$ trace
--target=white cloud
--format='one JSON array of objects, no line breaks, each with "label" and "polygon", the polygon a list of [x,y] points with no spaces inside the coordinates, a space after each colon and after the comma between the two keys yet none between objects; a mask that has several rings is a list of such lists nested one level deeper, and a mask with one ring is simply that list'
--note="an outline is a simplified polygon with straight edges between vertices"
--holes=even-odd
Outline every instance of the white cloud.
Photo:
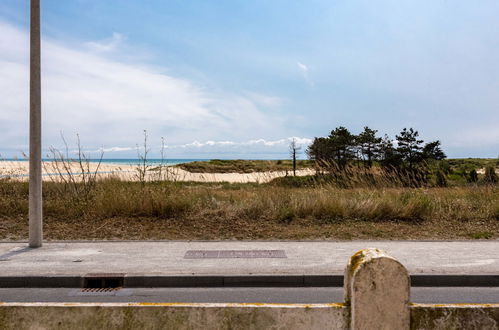
[{"label": "white cloud", "polygon": [[106,153],[113,152],[119,152],[135,150],[137,148],[127,147],[113,147],[109,148],[101,148],[95,151],[98,152],[102,152]]},{"label": "white cloud", "polygon": [[[167,157],[171,158],[179,155],[194,154],[224,154],[245,155],[264,154],[280,155],[280,157],[287,157],[289,150],[289,144],[294,139],[303,153],[309,145],[314,141],[310,138],[296,137],[289,137],[277,140],[255,139],[237,142],[224,140],[219,141],[209,140],[204,142],[196,141],[184,144],[169,144],[165,146]],[[135,151],[136,147],[121,147],[101,148],[97,150],[91,150],[85,151],[92,153],[104,151],[108,157],[113,158],[109,154],[116,153],[120,156],[130,151]],[[153,156],[158,154],[161,149],[160,145],[149,146]]]},{"label": "white cloud", "polygon": [[302,74],[305,81],[309,86],[314,87],[315,84],[310,77],[310,70],[309,66],[298,61],[297,64],[298,67]]},{"label": "white cloud", "polygon": [[124,42],[125,38],[122,34],[115,32],[114,32],[110,38],[107,38],[103,40],[99,41],[86,42],[85,45],[86,46],[91,50],[97,52],[108,52],[116,50],[120,45]]},{"label": "white cloud", "polygon": [[293,137],[290,137],[277,140],[272,140],[268,141],[264,139],[254,139],[246,141],[239,142],[229,141],[209,141],[203,142],[195,141],[191,143],[181,145],[177,145],[169,146],[169,148],[180,148],[197,147],[197,148],[209,146],[251,146],[256,145],[266,147],[288,147],[290,142],[294,139],[298,145],[308,146],[314,141],[309,138]]},{"label": "white cloud", "polygon": [[304,72],[308,73],[309,70],[307,66],[304,64],[300,62],[297,62],[297,64],[300,70],[302,70]]},{"label": "white cloud", "polygon": [[179,145],[169,145],[167,154],[174,157],[178,154],[178,150],[186,151],[193,155],[197,155],[203,159],[203,154],[211,154],[224,155],[230,158],[251,157],[255,157],[259,158],[263,155],[268,155],[263,158],[287,158],[289,155],[289,144],[294,139],[301,148],[299,156],[304,158],[306,148],[314,141],[310,138],[296,137],[290,137],[276,140],[258,139],[254,139],[239,141],[215,141],[211,140],[204,142],[195,141],[191,143]]},{"label": "white cloud", "polygon": [[[151,141],[158,141],[162,135],[172,144],[181,144],[192,139],[212,141],[249,139],[254,136],[283,135],[284,118],[262,111],[268,106],[280,106],[279,98],[254,93],[250,95],[245,91],[239,94],[211,91],[189,80],[170,75],[165,68],[158,68],[109,58],[108,53],[123,43],[125,38],[115,33],[111,39],[99,42],[86,43],[73,47],[46,38],[42,39],[42,106],[44,147],[61,145],[59,131],[64,131],[69,141],[74,133],[79,133],[85,147],[96,149],[100,146],[132,146],[141,141],[143,129],[147,129]],[[27,32],[0,20],[0,130],[2,145],[17,150],[27,150],[28,110],[28,99],[29,37]],[[121,52],[113,52],[113,58],[118,57]]]},{"label": "white cloud", "polygon": [[283,98],[272,96],[266,95],[259,93],[251,92],[247,92],[244,94],[256,104],[264,106],[273,107],[278,107],[284,104],[285,100]]}]

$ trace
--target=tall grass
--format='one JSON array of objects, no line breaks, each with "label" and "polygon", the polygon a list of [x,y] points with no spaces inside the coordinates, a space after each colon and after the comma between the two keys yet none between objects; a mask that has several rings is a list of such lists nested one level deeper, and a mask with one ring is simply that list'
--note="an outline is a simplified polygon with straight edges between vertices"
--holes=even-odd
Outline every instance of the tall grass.
[{"label": "tall grass", "polygon": [[[301,238],[308,227],[323,228],[346,225],[344,231],[351,233],[361,227],[389,225],[396,229],[401,224],[436,232],[451,238],[453,231],[474,238],[490,238],[499,236],[499,185],[483,182],[445,187],[439,187],[431,173],[389,170],[380,168],[349,165],[340,168],[334,164],[321,164],[315,168],[316,175],[301,177],[290,176],[274,179],[262,177],[263,184],[194,183],[174,181],[180,177],[174,168],[164,166],[152,167],[148,164],[147,132],[144,132],[143,149],[137,148],[141,164],[137,166],[135,182],[123,181],[117,177],[97,175],[100,163],[92,167],[78,140],[76,157],[70,157],[66,142],[64,152],[52,149],[52,162],[44,164],[51,167],[49,171],[58,173],[51,182],[45,182],[43,188],[45,218],[60,224],[93,224],[101,222],[92,237],[108,238],[116,229],[124,233],[134,227],[139,238],[164,237],[156,234],[163,223],[170,223],[166,230],[183,229],[180,238],[191,238],[190,233],[212,231],[211,238],[236,237],[247,238],[259,233],[257,237],[270,238],[280,235],[273,230],[286,230],[293,227],[298,228],[291,238]],[[7,179],[0,180],[0,233],[9,232],[6,227],[24,228],[28,212],[28,183]],[[138,225],[146,218],[152,234],[141,236],[142,227]],[[80,238],[76,232],[68,231],[58,238]],[[232,172],[234,163],[214,162],[219,166],[229,166]],[[401,232],[393,231],[393,238],[406,237]],[[99,236],[99,230],[104,226],[108,230],[104,236]],[[253,162],[250,167],[267,166],[261,162]],[[425,184],[411,184],[423,181],[419,175],[425,175]],[[115,223],[121,223],[121,228],[113,228]],[[319,229],[312,235],[321,235]],[[288,164],[275,164],[270,165],[288,166]]]},{"label": "tall grass", "polygon": [[421,188],[455,186],[496,185],[499,181],[492,167],[488,169],[488,174],[483,175],[480,181],[476,180],[472,182],[464,177],[459,177],[459,180],[452,180],[450,175],[447,175],[440,167],[441,163],[437,162],[424,163],[417,167],[403,167],[399,168],[375,165],[370,167],[359,165],[351,162],[341,166],[335,162],[327,161],[318,161],[314,163],[315,175],[302,177],[292,177],[288,176],[275,179],[272,183],[278,186],[293,187],[311,187],[324,186],[349,189],[354,188],[370,188],[374,189],[391,188]]},{"label": "tall grass", "polygon": [[[340,221],[348,219],[371,221],[398,221],[417,222],[431,219],[488,220],[499,219],[499,188],[495,186],[440,188],[384,188],[380,189],[364,188],[344,189],[326,185],[310,188],[294,188],[271,185],[250,185],[190,184],[166,182],[148,182],[145,186],[138,182],[124,182],[113,178],[97,181],[86,202],[75,202],[72,193],[60,188],[62,182],[49,182],[44,185],[45,212],[47,216],[62,219],[89,217],[99,218],[124,217],[182,218],[196,216],[203,217],[216,213],[218,217],[291,222],[296,219],[311,219],[320,223]],[[5,181],[0,183],[0,216],[6,217],[27,215],[28,183]]]}]

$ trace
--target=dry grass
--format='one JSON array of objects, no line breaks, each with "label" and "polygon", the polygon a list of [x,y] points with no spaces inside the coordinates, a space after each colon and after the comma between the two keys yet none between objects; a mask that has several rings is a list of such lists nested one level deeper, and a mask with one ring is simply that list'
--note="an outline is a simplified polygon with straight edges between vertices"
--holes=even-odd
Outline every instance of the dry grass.
[{"label": "dry grass", "polygon": [[[78,200],[61,188],[62,183],[48,183],[44,185],[44,196],[45,234],[47,239],[448,239],[499,238],[499,188],[491,186],[472,186],[468,187],[412,189],[406,188],[368,188],[342,189],[326,185],[296,188],[271,185],[243,184],[205,184],[154,182],[144,184],[110,179],[97,182],[90,196]],[[0,181],[0,239],[27,239],[27,206],[28,188],[25,182]]]}]

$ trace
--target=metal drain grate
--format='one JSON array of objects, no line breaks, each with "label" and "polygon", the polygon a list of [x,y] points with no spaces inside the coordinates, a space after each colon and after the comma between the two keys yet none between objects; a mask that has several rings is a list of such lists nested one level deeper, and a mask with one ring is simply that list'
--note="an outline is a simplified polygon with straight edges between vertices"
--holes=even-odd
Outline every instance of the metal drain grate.
[{"label": "metal drain grate", "polygon": [[123,288],[119,287],[120,288],[90,288],[74,289],[69,292],[68,295],[73,297],[78,296],[110,296],[108,297],[117,296],[130,296],[134,293],[132,289]]},{"label": "metal drain grate", "polygon": [[115,292],[121,289],[121,287],[117,287],[119,288],[85,288],[81,289],[81,292],[91,293],[102,292]]}]

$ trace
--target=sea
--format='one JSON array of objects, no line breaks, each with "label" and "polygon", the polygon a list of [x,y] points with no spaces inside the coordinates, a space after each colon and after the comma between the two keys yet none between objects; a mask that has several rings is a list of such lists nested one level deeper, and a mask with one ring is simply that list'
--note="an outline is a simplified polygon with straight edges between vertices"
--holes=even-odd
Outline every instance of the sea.
[{"label": "sea", "polygon": [[[171,166],[184,163],[188,163],[198,161],[207,161],[211,159],[147,159],[147,165],[158,165],[162,164],[166,166]],[[107,159],[89,159],[88,161],[92,163],[98,163],[99,161],[104,164],[129,165],[137,165],[142,163],[143,161],[139,159],[115,159],[109,158]],[[27,161],[27,159],[0,159],[0,161]],[[43,161],[53,161],[53,159],[43,159]]]},{"label": "sea", "polygon": [[[173,166],[179,164],[192,162],[197,161],[207,161],[210,159],[147,159],[146,163],[150,166],[155,166],[159,165],[168,166]],[[96,163],[101,162],[101,164],[130,165],[137,165],[142,164],[143,160],[137,159],[89,159],[88,161],[91,163]],[[7,177],[28,177],[28,174],[4,174],[0,173],[0,179]],[[29,161],[26,159],[15,159],[0,159],[0,163],[2,161],[10,162],[8,161]],[[60,173],[43,173],[42,176],[56,176],[60,175]],[[42,161],[53,161],[53,159],[42,159]],[[78,175],[83,173],[76,172],[71,174]],[[110,172],[100,171],[97,173],[108,173]]]},{"label": "sea", "polygon": [[[210,159],[153,159],[147,159],[146,161],[148,165],[160,165],[171,166],[184,163],[188,163],[198,161],[207,161]],[[127,165],[136,165],[141,164],[144,160],[136,159],[102,159],[102,163],[110,164]],[[99,162],[99,159],[91,159],[90,162]]]}]

